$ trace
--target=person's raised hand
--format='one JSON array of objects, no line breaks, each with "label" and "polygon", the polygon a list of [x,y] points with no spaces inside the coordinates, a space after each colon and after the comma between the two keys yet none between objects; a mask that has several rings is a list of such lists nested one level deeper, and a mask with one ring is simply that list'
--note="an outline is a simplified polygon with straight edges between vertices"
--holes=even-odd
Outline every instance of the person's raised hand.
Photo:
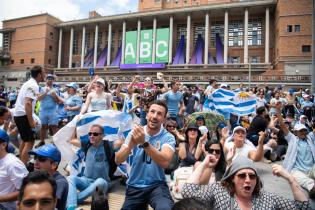
[{"label": "person's raised hand", "polygon": [[202,163],[203,165],[204,163],[205,167],[212,168],[214,168],[218,162],[218,160],[214,155],[210,154],[208,154],[205,158]]},{"label": "person's raised hand", "polygon": [[259,134],[258,144],[264,144],[264,140],[266,136],[266,132],[262,131],[261,131],[257,134]]},{"label": "person's raised hand", "polygon": [[286,179],[287,180],[289,180],[291,176],[281,165],[275,164],[273,165],[272,166],[272,173],[276,176],[282,177]]},{"label": "person's raised hand", "polygon": [[223,139],[227,139],[229,136],[229,128],[228,127],[224,127],[221,131],[221,134]]},{"label": "person's raised hand", "polygon": [[236,146],[235,145],[229,149],[227,154],[226,157],[227,162],[232,162],[233,159],[236,153]]},{"label": "person's raised hand", "polygon": [[131,139],[134,143],[142,145],[145,141],[145,136],[144,129],[143,127],[139,125],[135,125],[133,130],[132,133],[132,137]]}]

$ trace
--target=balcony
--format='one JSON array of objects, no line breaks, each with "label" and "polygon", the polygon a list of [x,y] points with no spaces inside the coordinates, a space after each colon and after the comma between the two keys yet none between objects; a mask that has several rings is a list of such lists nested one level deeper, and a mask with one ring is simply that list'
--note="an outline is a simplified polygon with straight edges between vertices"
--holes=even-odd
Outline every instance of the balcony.
[{"label": "balcony", "polygon": [[0,60],[5,61],[7,61],[11,59],[11,56],[9,52],[5,50],[0,50]]}]

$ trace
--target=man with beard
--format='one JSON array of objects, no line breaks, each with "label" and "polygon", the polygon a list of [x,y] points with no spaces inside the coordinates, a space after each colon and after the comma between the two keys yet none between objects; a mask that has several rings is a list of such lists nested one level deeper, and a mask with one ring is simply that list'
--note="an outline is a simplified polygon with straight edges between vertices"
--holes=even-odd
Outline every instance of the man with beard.
[{"label": "man with beard", "polygon": [[146,209],[147,204],[150,204],[153,209],[160,210],[166,210],[171,209],[174,203],[170,194],[165,178],[164,169],[169,165],[175,150],[175,139],[162,125],[165,120],[168,109],[166,105],[163,101],[157,100],[150,105],[147,115],[147,126],[142,127],[137,124],[127,137],[126,141],[116,155],[116,161],[117,165],[125,161],[132,152],[134,157],[131,166],[130,176],[127,181],[127,187],[125,201],[122,210],[137,209]]}]

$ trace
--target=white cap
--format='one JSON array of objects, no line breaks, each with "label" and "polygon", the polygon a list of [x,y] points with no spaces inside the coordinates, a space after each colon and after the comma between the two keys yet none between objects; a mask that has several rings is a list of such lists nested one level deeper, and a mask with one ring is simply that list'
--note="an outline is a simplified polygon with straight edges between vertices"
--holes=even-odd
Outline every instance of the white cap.
[{"label": "white cap", "polygon": [[225,83],[222,83],[220,86],[220,88],[224,87],[227,88],[229,86]]},{"label": "white cap", "polygon": [[297,131],[299,131],[304,129],[307,130],[306,126],[304,124],[298,123],[294,126],[294,130]]},{"label": "white cap", "polygon": [[95,81],[98,83],[100,83],[104,85],[105,87],[105,83],[104,79],[100,78],[99,78]]},{"label": "white cap", "polygon": [[243,130],[246,134],[246,129],[244,127],[240,126],[236,126],[233,130],[233,136],[237,130]]}]

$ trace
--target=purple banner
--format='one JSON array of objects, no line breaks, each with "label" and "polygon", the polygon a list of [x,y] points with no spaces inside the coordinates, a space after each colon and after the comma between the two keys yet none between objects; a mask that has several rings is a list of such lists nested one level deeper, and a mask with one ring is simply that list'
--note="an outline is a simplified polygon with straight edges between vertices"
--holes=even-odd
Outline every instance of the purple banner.
[{"label": "purple banner", "polygon": [[120,69],[147,69],[145,68],[150,69],[161,69],[165,68],[165,64],[163,63],[164,64],[160,63],[159,63],[157,64],[122,64],[120,65]]}]

